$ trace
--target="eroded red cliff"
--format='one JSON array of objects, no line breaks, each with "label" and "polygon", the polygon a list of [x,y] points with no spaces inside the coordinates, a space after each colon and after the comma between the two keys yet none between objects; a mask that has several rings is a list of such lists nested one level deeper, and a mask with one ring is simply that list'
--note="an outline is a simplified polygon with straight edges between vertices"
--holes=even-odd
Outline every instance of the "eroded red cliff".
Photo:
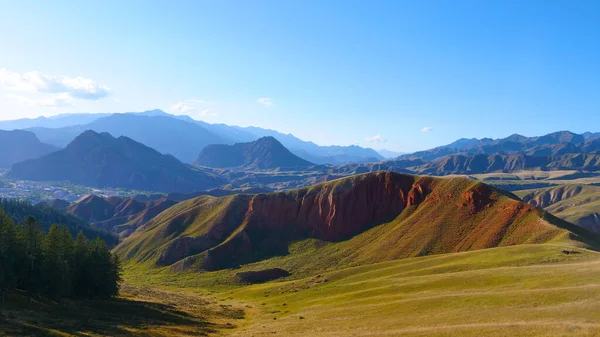
[{"label": "eroded red cliff", "polygon": [[342,180],[337,183],[320,185],[293,193],[287,192],[258,195],[251,200],[246,216],[248,226],[259,226],[273,230],[287,229],[294,232],[307,234],[315,238],[333,241],[342,240],[353,234],[359,233],[375,224],[390,220],[399,215],[406,207],[417,205],[422,202],[431,189],[429,185],[431,181],[426,179],[415,180],[414,176],[383,173],[361,176],[354,180],[346,179]]}]

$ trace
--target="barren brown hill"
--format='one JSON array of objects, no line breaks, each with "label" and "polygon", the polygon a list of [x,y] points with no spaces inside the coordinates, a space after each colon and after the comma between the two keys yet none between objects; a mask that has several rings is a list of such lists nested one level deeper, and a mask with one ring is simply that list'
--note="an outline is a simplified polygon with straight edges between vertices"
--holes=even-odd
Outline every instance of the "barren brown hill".
[{"label": "barren brown hill", "polygon": [[89,195],[74,203],[67,207],[66,211],[71,214],[88,222],[91,226],[113,232],[117,233],[123,237],[128,235],[134,230],[168,208],[178,203],[165,197],[156,200],[144,201],[138,201],[133,198],[124,199],[117,197],[104,198],[94,195]]},{"label": "barren brown hill", "polygon": [[124,258],[157,266],[171,265],[175,269],[198,268],[208,270],[227,268],[275,256],[290,255],[290,244],[310,240],[318,240],[307,258],[315,260],[327,245],[326,259],[350,265],[408,257],[479,249],[528,243],[542,243],[554,240],[573,239],[595,246],[596,237],[587,231],[557,218],[521,201],[514,196],[481,183],[463,178],[447,179],[415,176],[388,172],[379,172],[349,177],[298,190],[276,193],[252,195],[236,195],[219,198],[203,196],[177,204],[151,220],[122,242],[115,250]]},{"label": "barren brown hill", "polygon": [[546,188],[520,191],[515,193],[526,202],[533,205],[541,208],[565,220],[594,232],[600,233],[600,186],[573,184],[575,185],[564,185]]}]

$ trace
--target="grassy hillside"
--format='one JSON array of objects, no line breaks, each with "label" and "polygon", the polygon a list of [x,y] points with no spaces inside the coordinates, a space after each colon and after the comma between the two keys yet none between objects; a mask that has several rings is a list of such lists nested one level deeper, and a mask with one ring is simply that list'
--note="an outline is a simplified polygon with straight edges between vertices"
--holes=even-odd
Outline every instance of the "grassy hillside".
[{"label": "grassy hillside", "polygon": [[243,287],[222,293],[221,297],[249,303],[248,322],[235,331],[236,336],[495,336],[594,336],[600,334],[599,314],[600,310],[600,254],[578,249],[576,254],[563,254],[564,247],[552,245],[523,245],[468,252],[413,258],[317,274],[303,279]]},{"label": "grassy hillside", "polygon": [[286,280],[255,285],[211,285],[205,282],[215,274],[234,274],[236,269],[202,274],[128,268],[125,277],[126,284],[122,297],[115,301],[96,301],[55,303],[38,300],[28,307],[23,297],[11,297],[0,315],[0,331],[6,335],[67,336],[189,336],[221,335],[242,336],[534,336],[595,336],[600,334],[599,314],[600,310],[600,253],[564,244],[541,244],[512,246],[466,252],[410,258],[349,268],[336,268]]},{"label": "grassy hillside", "polygon": [[564,185],[548,188],[520,191],[515,193],[525,201],[535,206],[542,207],[547,211],[565,220],[596,232],[600,232],[600,187],[596,186],[576,184],[578,185]]},{"label": "grassy hillside", "polygon": [[520,201],[514,196],[477,182],[463,178],[446,179],[414,176],[391,173],[375,173],[350,177],[299,190],[277,193],[253,195],[238,195],[219,198],[204,196],[180,203],[168,209],[136,231],[116,248],[116,252],[126,260],[149,267],[169,266],[174,270],[215,270],[239,266],[253,266],[257,268],[280,268],[302,275],[333,267],[361,265],[403,258],[521,244],[573,241],[578,244],[597,246],[597,237]]},{"label": "grassy hillside", "polygon": [[[126,282],[146,289],[159,288],[185,296],[215,296],[221,304],[244,309],[246,320],[235,322],[236,328],[229,331],[235,336],[501,336],[592,336],[600,334],[599,314],[600,310],[600,253],[576,247],[566,242],[557,244],[521,245],[481,250],[410,258],[347,268],[333,264],[330,270],[314,270],[306,275],[294,274],[283,281],[252,285],[225,285],[224,281],[240,270],[225,270],[203,274],[172,272],[167,269],[150,271],[130,264],[125,275]],[[278,259],[274,259],[243,268],[256,269],[278,264]]]}]

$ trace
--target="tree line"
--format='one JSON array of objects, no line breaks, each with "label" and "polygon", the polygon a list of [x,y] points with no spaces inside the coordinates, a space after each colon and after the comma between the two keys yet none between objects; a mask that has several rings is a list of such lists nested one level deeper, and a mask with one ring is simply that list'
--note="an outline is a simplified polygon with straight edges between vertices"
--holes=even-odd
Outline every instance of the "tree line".
[{"label": "tree line", "polygon": [[48,231],[51,225],[56,223],[67,227],[72,235],[75,236],[81,231],[87,238],[94,238],[97,236],[106,241],[109,246],[113,246],[117,244],[117,238],[112,234],[106,231],[91,227],[84,221],[69,214],[41,204],[33,205],[28,201],[24,200],[10,199],[6,199],[0,198],[0,208],[16,222],[20,223],[24,222],[27,217],[34,216],[44,232]]},{"label": "tree line", "polygon": [[106,243],[98,237],[90,242],[81,231],[74,240],[67,227],[54,224],[50,227],[47,233],[43,232],[37,220],[33,216],[26,217],[24,221],[18,225],[0,208],[0,301],[4,302],[5,294],[10,291],[19,290],[27,293],[30,301],[33,296],[42,296],[58,300],[65,297],[74,298],[108,298],[118,294],[120,279],[120,263],[117,257],[111,253]]}]

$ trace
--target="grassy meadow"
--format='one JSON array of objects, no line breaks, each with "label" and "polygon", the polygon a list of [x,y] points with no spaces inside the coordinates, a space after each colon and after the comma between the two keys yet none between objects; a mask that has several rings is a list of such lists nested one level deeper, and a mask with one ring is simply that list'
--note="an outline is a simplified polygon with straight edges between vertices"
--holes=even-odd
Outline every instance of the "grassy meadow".
[{"label": "grassy meadow", "polygon": [[[219,280],[226,280],[236,270],[228,270],[210,273],[172,273],[166,270],[149,277],[143,277],[142,270],[128,269],[125,278],[127,284],[135,284],[137,288],[154,289],[184,297],[214,298],[215,303],[236,310],[244,310],[244,319],[231,321],[235,326],[217,326],[210,334],[240,336],[518,336],[595,336],[600,334],[600,253],[564,244],[542,244],[513,246],[474,251],[404,259],[349,268],[334,269],[298,278],[293,275],[284,280],[255,285],[217,285]],[[193,282],[194,277],[204,280]]]}]

